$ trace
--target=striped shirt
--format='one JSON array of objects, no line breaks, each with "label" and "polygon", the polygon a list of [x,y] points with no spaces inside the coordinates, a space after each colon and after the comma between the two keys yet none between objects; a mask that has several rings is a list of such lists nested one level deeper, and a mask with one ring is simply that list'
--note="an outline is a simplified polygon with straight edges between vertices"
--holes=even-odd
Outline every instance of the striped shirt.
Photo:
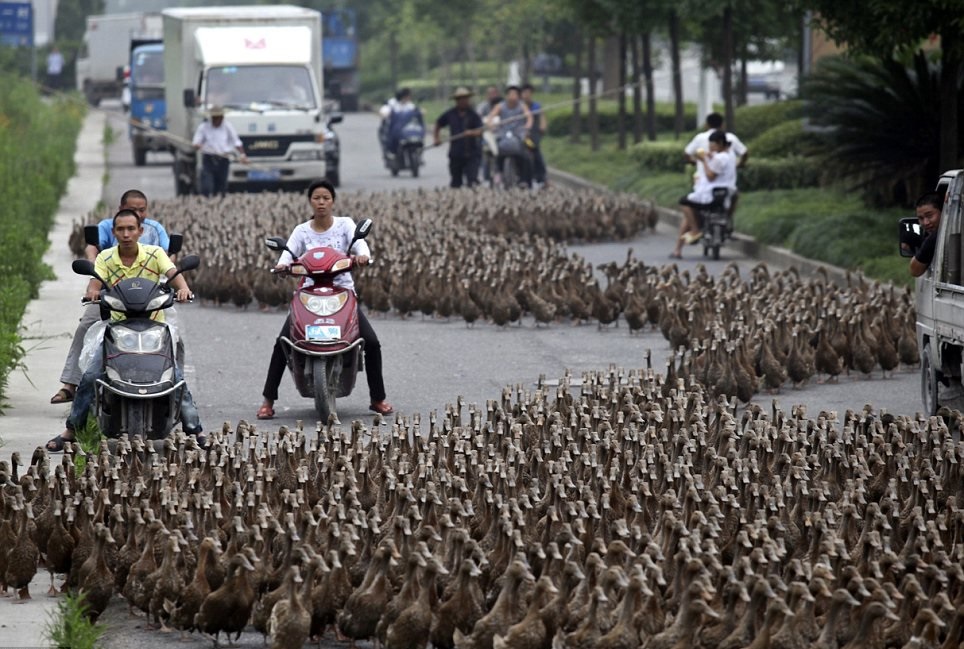
[{"label": "striped shirt", "polygon": [[[175,266],[163,249],[157,246],[138,244],[138,253],[133,263],[129,266],[124,265],[117,246],[112,247],[100,252],[95,261],[95,272],[112,287],[123,279],[132,278],[144,278],[155,284]],[[152,315],[152,319],[159,321],[164,320],[162,311],[157,311]],[[123,313],[112,312],[112,319],[117,320],[126,319]]]}]

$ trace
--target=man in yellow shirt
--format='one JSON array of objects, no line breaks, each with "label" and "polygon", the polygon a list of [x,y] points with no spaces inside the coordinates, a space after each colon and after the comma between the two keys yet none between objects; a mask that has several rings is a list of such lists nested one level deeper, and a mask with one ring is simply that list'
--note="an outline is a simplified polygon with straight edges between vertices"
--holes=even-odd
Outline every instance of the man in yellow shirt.
[{"label": "man in yellow shirt", "polygon": [[[171,284],[176,290],[175,299],[181,302],[189,300],[192,294],[183,275],[175,276],[176,268],[162,248],[138,243],[143,228],[136,212],[129,209],[122,209],[115,214],[113,221],[113,233],[118,242],[116,246],[102,251],[98,254],[94,264],[97,275],[112,286],[126,278],[142,278],[157,283],[163,275],[171,279]],[[104,365],[102,355],[97,353],[81,379],[64,432],[47,442],[47,450],[53,452],[62,451],[65,443],[73,441],[76,428],[85,426],[89,409],[94,397],[94,386],[96,379],[104,374]],[[185,388],[181,406],[182,420],[185,432],[200,435],[201,429],[198,414],[189,390]],[[104,285],[97,278],[91,278],[84,296],[89,300],[97,300]],[[163,321],[163,313],[159,311],[153,314],[152,319]],[[122,313],[112,312],[112,319],[119,320],[125,319]],[[175,365],[176,380],[182,380],[181,369]]]}]

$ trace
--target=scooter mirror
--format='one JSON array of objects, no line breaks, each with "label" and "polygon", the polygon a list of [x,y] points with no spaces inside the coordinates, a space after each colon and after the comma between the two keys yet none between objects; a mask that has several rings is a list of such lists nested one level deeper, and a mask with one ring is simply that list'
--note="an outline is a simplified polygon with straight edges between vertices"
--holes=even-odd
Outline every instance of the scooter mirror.
[{"label": "scooter mirror", "polygon": [[99,230],[97,224],[84,225],[84,235],[86,244],[99,248],[100,244],[99,239]]},{"label": "scooter mirror", "polygon": [[169,237],[168,255],[174,255],[179,253],[182,248],[183,240],[182,234],[172,233]]},{"label": "scooter mirror", "polygon": [[177,264],[179,272],[184,272],[196,269],[200,266],[200,257],[197,255],[187,255]]},{"label": "scooter mirror", "polygon": [[279,251],[285,250],[286,245],[286,240],[280,237],[269,237],[264,240],[265,246],[272,250]]},{"label": "scooter mirror", "polygon": [[87,259],[77,259],[72,262],[72,269],[74,273],[80,275],[95,276],[95,270],[94,263]]},{"label": "scooter mirror", "polygon": [[363,239],[369,235],[373,227],[373,223],[372,219],[364,219],[357,225],[355,231],[354,235],[354,239]]}]

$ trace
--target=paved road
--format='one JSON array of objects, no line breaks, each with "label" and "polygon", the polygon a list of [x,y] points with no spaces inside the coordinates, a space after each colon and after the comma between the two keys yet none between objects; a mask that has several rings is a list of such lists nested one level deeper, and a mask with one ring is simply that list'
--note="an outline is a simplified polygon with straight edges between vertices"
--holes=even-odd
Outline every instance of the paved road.
[{"label": "paved road", "polygon": [[[616,365],[641,367],[647,350],[652,350],[655,367],[663,369],[669,344],[656,332],[631,337],[626,326],[602,330],[593,325],[575,327],[562,324],[536,329],[531,320],[504,329],[483,323],[469,330],[463,322],[389,316],[372,320],[384,347],[385,377],[390,399],[403,415],[441,410],[461,394],[468,403],[484,404],[485,400],[497,398],[506,384],[531,389],[541,373],[554,380],[568,368],[574,373]],[[251,420],[260,401],[261,385],[273,342],[284,314],[194,305],[181,309],[189,347],[188,377],[207,428],[244,418]],[[415,187],[434,187],[447,183],[444,150],[428,150],[421,178],[392,178],[381,166],[375,133],[375,118],[365,115],[349,115],[338,128],[343,144],[342,192]],[[810,385],[800,390],[787,389],[777,397],[784,408],[804,403],[813,416],[821,410],[859,409],[868,402],[893,413],[912,414],[920,409],[917,372],[899,372],[895,378],[853,381],[842,377],[839,385]],[[140,187],[153,199],[172,197],[174,193],[168,155],[151,154],[148,167],[134,168],[126,138],[121,136],[109,150],[110,173],[104,199],[112,206],[125,188]],[[666,257],[674,237],[663,225],[656,231],[630,242],[576,247],[571,249],[596,263],[624,259],[629,245],[642,260],[656,264]],[[296,395],[290,380],[285,379],[277,406],[278,418],[271,426],[304,420],[309,426],[315,418],[311,402]],[[129,634],[141,621],[130,621],[118,604],[108,614],[110,629],[104,647],[134,646],[138,634]],[[369,416],[363,376],[354,395],[339,401],[341,421]],[[728,253],[718,262],[706,262],[712,273],[734,259],[746,269],[755,262]],[[175,637],[151,634],[143,641],[153,646],[183,646]],[[261,638],[246,634],[241,644],[261,647]],[[681,265],[692,268],[703,259],[694,257]],[[761,394],[758,401],[769,406],[770,396]]]}]

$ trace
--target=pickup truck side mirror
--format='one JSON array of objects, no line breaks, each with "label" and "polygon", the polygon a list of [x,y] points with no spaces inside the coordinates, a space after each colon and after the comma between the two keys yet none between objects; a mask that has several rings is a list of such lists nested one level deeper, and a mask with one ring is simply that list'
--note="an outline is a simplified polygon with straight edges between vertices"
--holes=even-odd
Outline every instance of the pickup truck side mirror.
[{"label": "pickup truck side mirror", "polygon": [[913,257],[923,242],[925,237],[924,233],[919,221],[916,217],[907,217],[899,220],[898,226],[899,230],[898,234],[899,238],[899,252],[902,257]]},{"label": "pickup truck side mirror", "polygon": [[341,123],[343,120],[343,114],[339,112],[335,112],[330,114],[328,118],[327,123],[329,126],[333,124]]},{"label": "pickup truck side mirror", "polygon": [[196,98],[195,93],[193,88],[187,88],[183,90],[183,103],[185,107],[190,108],[194,108],[196,105]]},{"label": "pickup truck side mirror", "polygon": [[99,249],[100,244],[99,239],[99,232],[97,224],[89,224],[84,226],[84,237],[85,243]]},{"label": "pickup truck side mirror", "polygon": [[169,255],[174,255],[178,253],[182,249],[183,239],[183,235],[177,233],[173,233],[169,235],[169,245],[167,251]]}]

